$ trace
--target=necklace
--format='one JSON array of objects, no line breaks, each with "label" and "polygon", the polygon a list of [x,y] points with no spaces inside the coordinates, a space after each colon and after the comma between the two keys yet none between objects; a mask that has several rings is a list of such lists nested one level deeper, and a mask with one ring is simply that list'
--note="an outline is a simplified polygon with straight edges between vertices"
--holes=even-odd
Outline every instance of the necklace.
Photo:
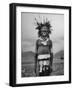
[{"label": "necklace", "polygon": [[41,42],[43,45],[47,45],[47,41],[50,39],[48,38],[45,40],[44,40],[41,38],[40,37]]}]

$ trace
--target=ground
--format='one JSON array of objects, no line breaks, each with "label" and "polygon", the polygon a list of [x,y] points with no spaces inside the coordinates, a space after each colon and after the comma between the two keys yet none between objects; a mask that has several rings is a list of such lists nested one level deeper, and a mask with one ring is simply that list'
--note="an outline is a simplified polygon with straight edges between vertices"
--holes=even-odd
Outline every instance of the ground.
[{"label": "ground", "polygon": [[[34,69],[35,65],[34,62],[28,62],[30,60],[30,61],[32,61],[32,60],[30,60],[30,58],[29,57],[25,59],[29,59],[27,62],[22,62],[22,72],[21,73],[22,73],[22,77],[35,77],[35,72],[34,71],[35,71],[35,68]],[[50,74],[50,76],[56,76],[56,75],[64,75],[64,60],[63,59],[55,59],[55,58],[53,59],[53,65],[52,68],[53,68],[53,70],[52,73]],[[34,59],[32,56],[31,59]],[[23,58],[24,59],[24,58]],[[23,61],[24,61],[24,60]]]}]

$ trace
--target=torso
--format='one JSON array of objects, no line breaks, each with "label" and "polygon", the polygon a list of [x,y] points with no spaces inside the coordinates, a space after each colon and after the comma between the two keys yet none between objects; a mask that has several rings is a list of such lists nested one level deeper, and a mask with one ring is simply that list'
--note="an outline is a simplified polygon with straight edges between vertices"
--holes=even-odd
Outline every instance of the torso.
[{"label": "torso", "polygon": [[51,40],[48,39],[45,41],[38,39],[37,43],[38,47],[38,51],[37,49],[38,52],[36,53],[41,54],[49,54],[51,51],[52,44]]},{"label": "torso", "polygon": [[48,39],[45,41],[44,41],[40,39],[38,39],[37,42],[37,59],[39,62],[38,61],[39,69],[40,74],[41,73],[43,69],[43,66],[46,66],[44,65],[49,66],[50,62],[50,58],[49,60],[51,51],[52,45],[52,41]]}]

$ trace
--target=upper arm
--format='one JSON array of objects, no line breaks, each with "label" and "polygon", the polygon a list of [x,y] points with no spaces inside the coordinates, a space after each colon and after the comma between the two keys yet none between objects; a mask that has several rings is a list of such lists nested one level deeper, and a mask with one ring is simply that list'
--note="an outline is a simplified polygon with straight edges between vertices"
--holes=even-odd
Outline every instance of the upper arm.
[{"label": "upper arm", "polygon": [[51,51],[52,52],[53,52],[53,48],[52,50],[53,45],[52,44],[52,40],[49,40],[48,43],[49,47]]},{"label": "upper arm", "polygon": [[36,54],[38,50],[38,43],[39,41],[37,39],[36,44]]},{"label": "upper arm", "polygon": [[51,45],[50,43],[51,50],[51,54],[53,51],[53,46],[52,41],[50,41]]},{"label": "upper arm", "polygon": [[51,49],[53,47],[52,42],[51,40]]},{"label": "upper arm", "polygon": [[50,48],[52,48],[53,44],[52,46],[52,40],[50,40],[49,43]]}]

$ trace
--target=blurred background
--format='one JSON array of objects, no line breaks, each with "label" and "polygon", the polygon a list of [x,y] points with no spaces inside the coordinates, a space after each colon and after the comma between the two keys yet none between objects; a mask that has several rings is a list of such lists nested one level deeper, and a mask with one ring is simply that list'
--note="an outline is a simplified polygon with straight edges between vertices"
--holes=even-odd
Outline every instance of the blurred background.
[{"label": "blurred background", "polygon": [[34,68],[35,64],[34,61],[35,63],[35,53],[36,45],[36,41],[38,38],[38,30],[36,30],[36,24],[35,17],[37,21],[40,22],[46,21],[47,18],[47,21],[50,21],[52,32],[50,35],[50,39],[52,40],[53,46],[53,52],[54,56],[53,61],[53,73],[50,75],[63,75],[64,73],[64,16],[63,14],[59,14],[55,13],[56,14],[48,13],[30,13],[22,12],[21,15],[21,49],[22,53],[21,51],[22,55],[22,77],[29,76],[35,76]]}]

